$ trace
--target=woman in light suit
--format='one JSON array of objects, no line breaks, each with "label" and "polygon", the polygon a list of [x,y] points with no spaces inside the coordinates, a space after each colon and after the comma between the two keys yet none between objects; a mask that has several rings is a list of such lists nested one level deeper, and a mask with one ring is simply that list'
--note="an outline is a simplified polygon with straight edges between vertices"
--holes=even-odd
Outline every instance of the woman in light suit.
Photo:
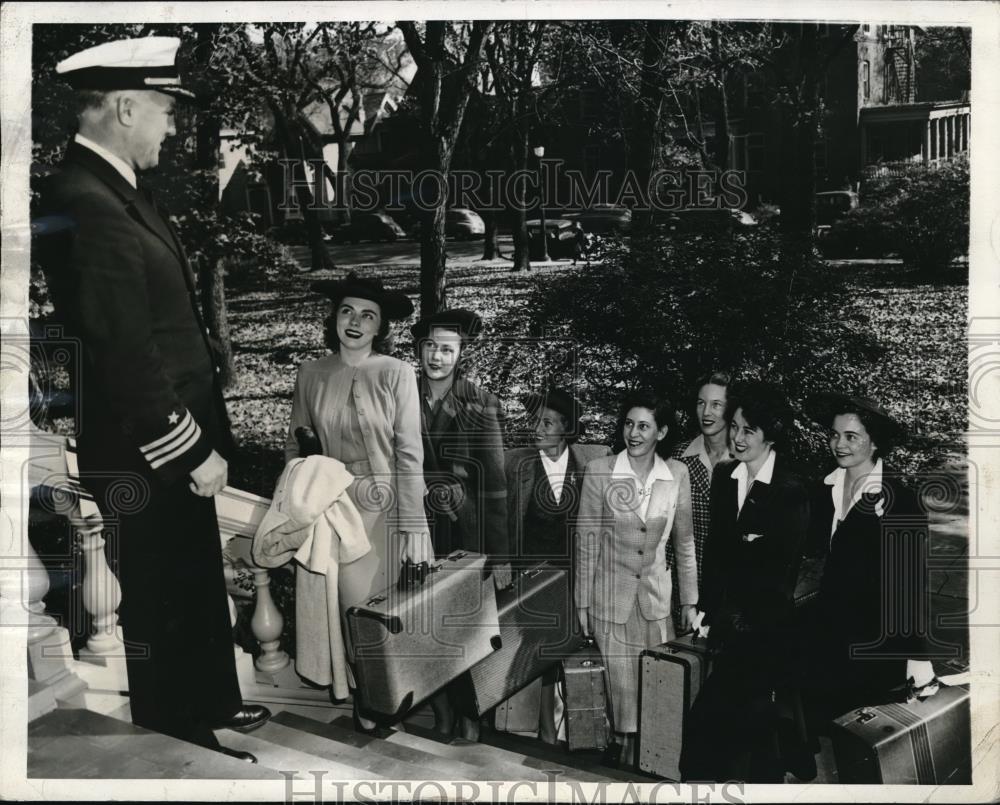
[{"label": "woman in light suit", "polygon": [[575,534],[576,570],[575,599],[582,630],[594,635],[608,671],[612,724],[616,736],[605,759],[609,764],[631,764],[638,718],[639,655],[643,649],[666,642],[675,636],[671,615],[671,571],[664,551],[672,539],[678,566],[682,628],[691,629],[697,601],[697,573],[694,547],[689,474],[685,464],[669,458],[668,434],[673,427],[673,409],[665,399],[647,393],[630,397],[622,407],[619,430],[625,448],[613,456],[593,460],[586,467]]},{"label": "woman in light suit", "polygon": [[[379,279],[359,277],[352,273],[342,280],[315,282],[311,288],[331,298],[332,312],[325,322],[325,340],[333,354],[299,365],[285,450],[286,461],[306,453],[319,453],[340,460],[355,477],[347,492],[361,514],[372,549],[364,556],[339,568],[340,613],[396,583],[404,558],[416,564],[434,561],[424,507],[423,453],[416,374],[410,365],[380,352],[389,334],[390,321],[406,319],[414,309],[405,294],[384,288]],[[312,621],[309,606],[325,609],[326,587],[324,577],[299,567],[296,576],[297,646],[308,648],[322,643],[308,632]],[[319,652],[299,654],[296,671],[321,686],[333,682],[330,665]],[[356,727],[370,732],[375,726],[359,716],[355,697]],[[314,443],[304,446],[303,428]],[[346,691],[332,690],[335,698],[342,698]]]}]

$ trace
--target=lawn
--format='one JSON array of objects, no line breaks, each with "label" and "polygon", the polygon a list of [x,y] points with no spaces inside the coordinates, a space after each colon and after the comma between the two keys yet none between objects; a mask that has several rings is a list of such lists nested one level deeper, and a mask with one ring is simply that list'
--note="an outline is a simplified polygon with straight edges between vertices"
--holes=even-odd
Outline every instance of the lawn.
[{"label": "lawn", "polygon": [[[873,337],[880,348],[876,357],[843,383],[883,400],[893,413],[915,427],[911,440],[892,455],[893,466],[910,477],[937,468],[960,447],[967,419],[966,366],[967,284],[956,281],[944,285],[916,282],[898,266],[834,269],[844,273],[843,309],[829,312],[861,336]],[[327,301],[309,291],[310,274],[291,273],[246,278],[230,283],[228,301],[236,364],[236,378],[226,394],[235,434],[243,452],[230,468],[230,483],[269,497],[282,466],[282,454],[297,364],[323,355],[322,320],[327,314]],[[485,336],[469,361],[469,375],[501,398],[507,416],[506,439],[508,446],[525,442],[527,421],[519,396],[540,387],[548,375],[561,382],[565,377],[582,377],[578,390],[589,420],[587,440],[608,439],[621,391],[600,382],[602,362],[619,358],[604,344],[579,344],[554,322],[542,332],[532,321],[529,303],[565,270],[593,274],[604,269],[595,266],[524,274],[505,269],[462,266],[449,270],[449,306],[473,308],[483,316]],[[381,273],[387,284],[405,290],[417,304],[419,275],[415,267],[395,266]],[[413,350],[408,325],[397,326],[393,355],[413,361]],[[608,299],[608,322],[615,320],[615,303]]]}]

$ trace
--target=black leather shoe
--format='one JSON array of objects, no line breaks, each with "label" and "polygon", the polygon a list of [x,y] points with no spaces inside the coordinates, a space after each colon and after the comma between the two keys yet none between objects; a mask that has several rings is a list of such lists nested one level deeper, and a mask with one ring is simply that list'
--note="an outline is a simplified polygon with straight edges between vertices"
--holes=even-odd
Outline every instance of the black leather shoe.
[{"label": "black leather shoe", "polygon": [[229,747],[220,746],[217,751],[239,760],[250,763],[257,764],[258,760],[256,756],[249,752],[228,748]]},{"label": "black leather shoe", "polygon": [[268,708],[258,705],[243,706],[233,717],[213,727],[217,729],[227,728],[244,732],[248,732],[261,726],[270,719],[271,713]]}]

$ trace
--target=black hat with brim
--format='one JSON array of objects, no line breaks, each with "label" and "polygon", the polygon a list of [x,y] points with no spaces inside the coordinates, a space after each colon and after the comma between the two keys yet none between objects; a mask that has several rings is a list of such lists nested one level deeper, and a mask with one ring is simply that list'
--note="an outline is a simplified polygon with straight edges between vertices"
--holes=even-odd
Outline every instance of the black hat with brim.
[{"label": "black hat with brim", "polygon": [[345,278],[338,280],[321,280],[313,282],[309,287],[314,291],[322,294],[336,302],[348,297],[355,297],[369,300],[377,303],[383,316],[390,320],[402,320],[410,316],[415,309],[407,294],[385,288],[381,280],[375,277],[361,277],[352,272]]},{"label": "black hat with brim", "polygon": [[531,413],[536,413],[542,408],[547,408],[555,411],[565,417],[571,427],[571,435],[578,435],[582,429],[582,424],[580,420],[582,409],[577,399],[567,391],[557,388],[549,388],[543,394],[535,393],[529,393],[522,398],[522,405]]},{"label": "black hat with brim", "polygon": [[410,328],[415,343],[426,338],[432,328],[437,327],[456,330],[466,342],[477,338],[482,330],[482,321],[479,315],[468,309],[457,308],[444,310],[421,319]]},{"label": "black hat with brim", "polygon": [[881,406],[869,398],[853,396],[837,392],[826,391],[810,395],[805,402],[805,410],[810,419],[825,427],[830,427],[835,416],[844,412],[862,411],[875,421],[886,437],[896,440],[905,434],[905,427],[895,419]]}]

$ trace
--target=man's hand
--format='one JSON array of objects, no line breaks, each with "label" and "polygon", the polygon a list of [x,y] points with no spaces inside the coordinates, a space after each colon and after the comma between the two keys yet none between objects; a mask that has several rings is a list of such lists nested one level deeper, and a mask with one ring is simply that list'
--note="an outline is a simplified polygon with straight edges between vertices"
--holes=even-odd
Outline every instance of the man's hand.
[{"label": "man's hand", "polygon": [[189,486],[194,494],[205,497],[212,497],[223,489],[227,483],[228,464],[217,452],[213,450],[209,457],[191,473],[192,481]]},{"label": "man's hand", "polygon": [[509,562],[495,565],[492,570],[495,587],[498,590],[502,590],[511,585],[512,581],[512,570]]}]

